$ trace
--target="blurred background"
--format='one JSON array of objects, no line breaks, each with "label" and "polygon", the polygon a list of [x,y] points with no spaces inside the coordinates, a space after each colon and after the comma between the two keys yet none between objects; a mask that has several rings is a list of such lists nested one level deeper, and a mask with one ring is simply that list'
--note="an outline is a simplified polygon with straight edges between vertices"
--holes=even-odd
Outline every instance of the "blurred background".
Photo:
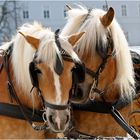
[{"label": "blurred background", "polygon": [[138,49],[139,53],[140,47],[140,0],[135,1],[135,0],[104,0],[89,0],[91,1],[85,0],[75,0],[71,1],[67,0],[60,0],[55,1],[51,0],[43,0],[45,1],[36,0],[32,1],[32,0],[25,1],[15,0],[4,0],[0,1],[0,44],[2,44],[2,42],[8,41],[15,35],[18,28],[19,27],[23,24],[27,22],[39,21],[41,23],[46,27],[51,27],[54,32],[58,28],[62,29],[67,21],[66,16],[67,16],[66,11],[68,10],[66,6],[66,4],[70,5],[72,7],[77,7],[76,3],[77,4],[79,4],[89,8],[98,8],[106,10],[111,6],[115,9],[115,15],[117,20],[121,26],[129,43],[129,45],[135,49]]}]

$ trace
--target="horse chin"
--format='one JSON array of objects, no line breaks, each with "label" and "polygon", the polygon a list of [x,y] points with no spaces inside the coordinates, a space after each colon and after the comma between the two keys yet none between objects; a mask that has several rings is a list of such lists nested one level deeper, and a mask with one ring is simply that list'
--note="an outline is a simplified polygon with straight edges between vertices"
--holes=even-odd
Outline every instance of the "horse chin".
[{"label": "horse chin", "polygon": [[67,124],[63,126],[60,127],[62,128],[57,128],[59,127],[55,124],[53,124],[48,121],[49,126],[51,131],[55,133],[64,133],[68,127],[70,125]]},{"label": "horse chin", "polygon": [[50,126],[51,131],[55,133],[64,133],[66,130],[66,128],[62,130],[54,128],[54,126]]}]

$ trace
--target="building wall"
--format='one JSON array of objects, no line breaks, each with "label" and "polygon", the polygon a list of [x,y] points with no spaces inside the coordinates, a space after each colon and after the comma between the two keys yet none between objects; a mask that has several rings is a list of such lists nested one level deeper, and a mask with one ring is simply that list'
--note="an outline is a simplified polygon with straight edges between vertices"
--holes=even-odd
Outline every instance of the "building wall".
[{"label": "building wall", "polygon": [[[126,0],[120,1],[122,0],[109,0],[87,1],[86,0],[80,1],[76,0],[70,1],[66,0],[64,1],[19,1],[17,2],[20,7],[21,7],[20,13],[21,19],[21,23],[18,25],[20,25],[26,22],[31,22],[36,20],[40,22],[45,26],[47,27],[51,27],[54,30],[61,28],[65,25],[66,21],[64,14],[64,10],[66,10],[66,9],[65,5],[68,4],[72,6],[73,8],[75,5],[75,3],[82,4],[90,8],[103,8],[103,5],[105,5],[107,1],[109,7],[112,6],[115,10],[116,13],[115,14],[117,20],[123,29],[126,36],[130,45],[139,45],[140,47],[140,0],[135,1],[135,0],[128,1]],[[45,9],[48,10],[49,10],[50,17],[48,18],[44,18],[44,14],[43,13]],[[125,5],[126,7],[126,16],[122,16],[122,5]],[[27,18],[23,18],[23,12],[24,10],[29,12],[29,17]]]}]

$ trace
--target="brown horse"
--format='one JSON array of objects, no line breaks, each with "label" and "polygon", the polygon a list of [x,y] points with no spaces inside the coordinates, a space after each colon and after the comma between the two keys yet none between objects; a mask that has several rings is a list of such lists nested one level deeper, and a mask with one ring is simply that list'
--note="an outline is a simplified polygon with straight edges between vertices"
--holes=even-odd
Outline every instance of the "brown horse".
[{"label": "brown horse", "polygon": [[[69,95],[69,91],[71,87],[72,81],[71,70],[75,65],[75,63],[81,65],[79,58],[73,50],[73,47],[83,34],[83,33],[71,35],[72,36],[59,36],[58,32],[54,33],[49,29],[43,28],[39,23],[35,23],[31,24],[25,24],[21,26],[16,36],[9,42],[0,47],[0,85],[0,138],[41,138],[45,138],[46,129],[48,128],[54,132],[62,132],[66,130],[69,124],[70,118],[70,109],[68,103]],[[30,119],[36,114],[35,110],[42,112],[42,116],[40,116],[43,122],[37,123]],[[62,49],[72,58],[73,62],[63,61],[61,53],[59,49]],[[31,108],[30,114],[25,113],[27,108]],[[45,127],[45,130],[39,131],[33,129],[40,129]],[[7,111],[11,111],[10,115]],[[12,104],[10,101],[11,98]],[[22,117],[15,116],[17,115]]]},{"label": "brown horse", "polygon": [[[111,8],[106,12],[100,9],[88,9],[81,6],[77,8],[73,8],[69,7],[68,15],[68,19],[67,23],[63,29],[61,35],[69,35],[77,32],[86,31],[82,41],[74,48],[77,53],[82,61],[84,62],[87,69],[87,72],[85,81],[79,85],[78,89],[73,101],[75,103],[85,103],[90,101],[93,102],[107,102],[112,103],[121,99],[122,102],[131,102],[133,97],[135,94],[135,83],[133,66],[130,52],[127,41],[123,32],[117,21],[116,21],[114,17],[115,13],[113,8]],[[97,112],[79,111],[75,110],[73,114],[76,128],[81,131],[85,133],[97,136],[126,136],[126,132],[118,125],[114,119],[110,114],[96,113]],[[123,116],[128,123],[128,118],[129,112],[131,112],[133,108],[138,109],[140,106],[137,100],[134,100],[132,106],[130,104],[119,110]]]}]

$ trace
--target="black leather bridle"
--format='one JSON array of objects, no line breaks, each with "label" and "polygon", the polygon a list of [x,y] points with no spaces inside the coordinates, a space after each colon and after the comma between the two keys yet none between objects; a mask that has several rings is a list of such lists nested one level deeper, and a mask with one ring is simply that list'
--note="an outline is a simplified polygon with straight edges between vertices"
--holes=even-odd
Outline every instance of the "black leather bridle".
[{"label": "black leather bridle", "polygon": [[[19,111],[20,109],[20,113],[17,113],[18,118],[23,119],[23,118],[27,120],[32,127],[36,130],[48,130],[49,128],[45,122],[43,125],[36,125],[33,121],[31,117],[29,115],[31,114],[31,110],[30,112],[27,107],[24,106],[17,95],[17,94],[12,81],[11,79],[9,67],[9,59],[11,55],[13,48],[13,43],[6,51],[2,50],[1,49],[0,55],[2,56],[3,60],[2,64],[0,66],[0,73],[2,69],[5,68],[8,80],[7,83],[7,85],[9,96],[11,100],[11,103],[14,99],[19,106],[13,106],[13,105],[0,103],[0,110],[3,112],[0,112],[1,115],[7,115],[13,117],[13,115],[9,114],[10,113],[12,108],[16,111]],[[37,93],[40,98],[40,99],[42,106],[43,109],[48,108],[46,107],[56,110],[61,110],[70,109],[70,105],[69,101],[68,104],[64,105],[58,105],[50,103],[44,100],[41,90],[39,87],[38,77],[38,73],[42,73],[41,72],[37,67],[36,65],[42,61],[36,61],[37,55],[37,50],[34,55],[33,60],[29,65],[29,70],[32,86],[33,86],[30,92],[32,92],[33,88],[36,88]],[[77,66],[81,68],[83,68],[83,79],[82,79],[83,81],[85,76],[84,65],[74,62],[68,54],[64,53],[63,54],[64,50],[61,47],[61,45],[59,41],[59,31],[58,29],[55,33],[55,41],[58,48],[61,53],[62,58],[67,61],[69,61],[70,58],[72,62],[76,64],[75,65],[73,69],[77,68]],[[61,63],[57,55],[57,60],[56,60],[58,64],[55,68],[56,73],[60,75],[62,73],[63,69],[63,63],[61,66],[60,63]],[[2,107],[1,109],[1,106],[6,108],[8,112],[8,114]],[[38,114],[42,114],[42,118],[44,113],[40,111],[37,112],[41,112]],[[39,119],[34,119],[37,120],[42,120],[39,116]],[[22,113],[22,115],[19,114]],[[15,114],[14,117],[16,117]]]},{"label": "black leather bridle", "polygon": [[[38,61],[36,60],[37,56],[37,50],[34,55],[33,61],[30,63],[29,68],[30,75],[32,84],[33,86],[31,90],[31,92],[34,87],[37,89],[38,96],[40,97],[42,104],[44,107],[48,107],[52,109],[61,110],[70,109],[70,102],[67,103],[69,104],[63,105],[58,105],[50,103],[44,100],[43,95],[42,97],[42,93],[39,87],[38,76],[37,78],[37,73],[41,73],[39,69],[35,66],[39,63],[41,63],[41,61]],[[70,61],[74,63],[76,65],[72,68],[71,73],[72,71],[72,85],[71,89],[73,89],[73,85],[78,85],[78,83],[83,82],[85,79],[85,69],[84,64],[80,63],[78,63],[74,62],[70,56],[65,52],[66,51],[62,49],[59,39],[59,30],[60,29],[56,30],[55,35],[55,42],[61,54],[62,58],[66,61]],[[55,70],[57,74],[61,75],[61,74],[63,70],[63,62],[61,62],[57,54],[56,62],[57,61],[56,63]],[[76,76],[79,75],[78,71],[79,72],[82,74],[80,76]]]},{"label": "black leather bridle", "polygon": [[109,37],[107,38],[108,40],[107,48],[107,52],[105,53],[107,53],[103,59],[102,57],[102,61],[101,63],[97,69],[96,72],[93,71],[87,68],[86,69],[86,73],[92,77],[93,79],[93,80],[90,90],[89,94],[89,98],[90,100],[94,100],[95,96],[95,92],[96,93],[101,96],[101,97],[104,102],[105,98],[104,100],[103,96],[105,92],[105,90],[100,90],[98,87],[98,83],[100,75],[103,71],[104,70],[108,60],[110,57],[115,57],[115,53],[116,54],[114,50],[113,43],[112,39],[109,33],[108,32]]},{"label": "black leather bridle", "polygon": [[[111,56],[114,57],[116,53],[113,47],[113,41],[111,37],[110,33],[108,30],[108,35],[107,39],[108,39],[107,49],[105,57],[102,58],[102,62],[101,63],[95,72],[86,67],[86,73],[93,78],[93,82],[90,89],[90,92],[88,93],[89,97],[89,103],[85,104],[78,104],[72,103],[71,105],[74,110],[80,110],[93,112],[102,113],[109,113],[124,130],[131,136],[136,139],[139,139],[140,137],[138,133],[130,126],[128,124],[120,113],[117,109],[117,108],[126,106],[128,103],[125,102],[125,103],[121,101],[123,99],[119,99],[117,102],[113,103],[107,103],[103,96],[105,94],[105,90],[102,90],[98,89],[98,83],[100,75],[103,71],[108,60]],[[99,138],[76,130],[74,124],[72,124],[72,125],[66,134],[67,137],[74,138],[92,139]],[[95,99],[95,93],[99,94],[102,100],[101,102],[96,102],[92,101]],[[87,20],[90,15],[91,9],[89,9],[86,17],[83,22],[83,23]],[[100,45],[102,44],[98,44],[96,45]],[[98,49],[97,52],[99,51]],[[101,54],[100,52],[99,55]],[[120,104],[121,102],[121,106]],[[97,47],[96,48],[97,50]]]}]

